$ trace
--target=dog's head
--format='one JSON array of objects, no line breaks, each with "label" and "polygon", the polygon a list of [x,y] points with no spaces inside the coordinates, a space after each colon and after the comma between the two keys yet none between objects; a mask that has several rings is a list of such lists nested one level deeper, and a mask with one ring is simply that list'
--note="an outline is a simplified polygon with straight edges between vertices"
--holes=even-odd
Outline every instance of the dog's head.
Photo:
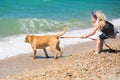
[{"label": "dog's head", "polygon": [[25,39],[25,43],[26,42],[30,43],[32,41],[33,37],[33,35],[27,35]]}]

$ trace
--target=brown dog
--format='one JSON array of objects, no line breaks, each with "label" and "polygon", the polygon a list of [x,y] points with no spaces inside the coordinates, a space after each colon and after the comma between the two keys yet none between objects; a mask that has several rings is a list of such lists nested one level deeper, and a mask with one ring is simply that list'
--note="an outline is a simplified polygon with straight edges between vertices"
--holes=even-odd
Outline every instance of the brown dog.
[{"label": "brown dog", "polygon": [[36,56],[37,49],[43,49],[45,53],[46,57],[49,57],[45,48],[49,46],[51,50],[54,54],[54,59],[58,58],[57,57],[57,53],[60,52],[60,57],[61,57],[63,53],[60,47],[59,46],[60,40],[59,42],[59,37],[65,34],[66,30],[66,25],[64,25],[64,30],[61,34],[53,35],[38,36],[31,35],[27,35],[25,39],[25,43],[26,42],[30,43],[32,48],[33,48],[34,54],[33,60],[34,58],[35,60]]}]

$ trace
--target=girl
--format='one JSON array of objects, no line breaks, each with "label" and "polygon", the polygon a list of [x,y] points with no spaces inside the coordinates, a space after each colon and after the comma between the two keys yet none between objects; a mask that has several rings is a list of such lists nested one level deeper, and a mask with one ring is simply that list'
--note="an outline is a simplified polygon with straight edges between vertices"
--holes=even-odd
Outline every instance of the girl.
[{"label": "girl", "polygon": [[91,19],[94,25],[94,27],[93,31],[86,35],[80,37],[83,38],[87,38],[95,34],[97,30],[99,30],[103,33],[97,37],[96,48],[95,54],[97,54],[101,52],[103,47],[104,40],[108,38],[115,38],[117,33],[117,31],[115,31],[114,26],[114,25],[107,21],[105,16],[102,12],[98,11],[94,11],[96,12],[91,12]]}]

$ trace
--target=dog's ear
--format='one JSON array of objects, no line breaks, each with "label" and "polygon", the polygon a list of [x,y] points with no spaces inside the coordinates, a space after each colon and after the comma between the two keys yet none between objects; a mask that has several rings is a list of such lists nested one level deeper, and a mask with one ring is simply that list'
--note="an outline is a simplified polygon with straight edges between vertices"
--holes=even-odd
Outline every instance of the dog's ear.
[{"label": "dog's ear", "polygon": [[34,35],[29,35],[29,42],[32,42],[33,40]]}]

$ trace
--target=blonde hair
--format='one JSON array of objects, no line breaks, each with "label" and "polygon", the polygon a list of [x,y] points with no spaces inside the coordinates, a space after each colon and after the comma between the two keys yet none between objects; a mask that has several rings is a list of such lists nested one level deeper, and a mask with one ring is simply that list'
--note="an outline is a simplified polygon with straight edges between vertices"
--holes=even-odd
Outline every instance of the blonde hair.
[{"label": "blonde hair", "polygon": [[105,26],[106,22],[106,16],[100,11],[95,11],[96,17],[97,15],[98,25],[100,26],[100,30]]}]

